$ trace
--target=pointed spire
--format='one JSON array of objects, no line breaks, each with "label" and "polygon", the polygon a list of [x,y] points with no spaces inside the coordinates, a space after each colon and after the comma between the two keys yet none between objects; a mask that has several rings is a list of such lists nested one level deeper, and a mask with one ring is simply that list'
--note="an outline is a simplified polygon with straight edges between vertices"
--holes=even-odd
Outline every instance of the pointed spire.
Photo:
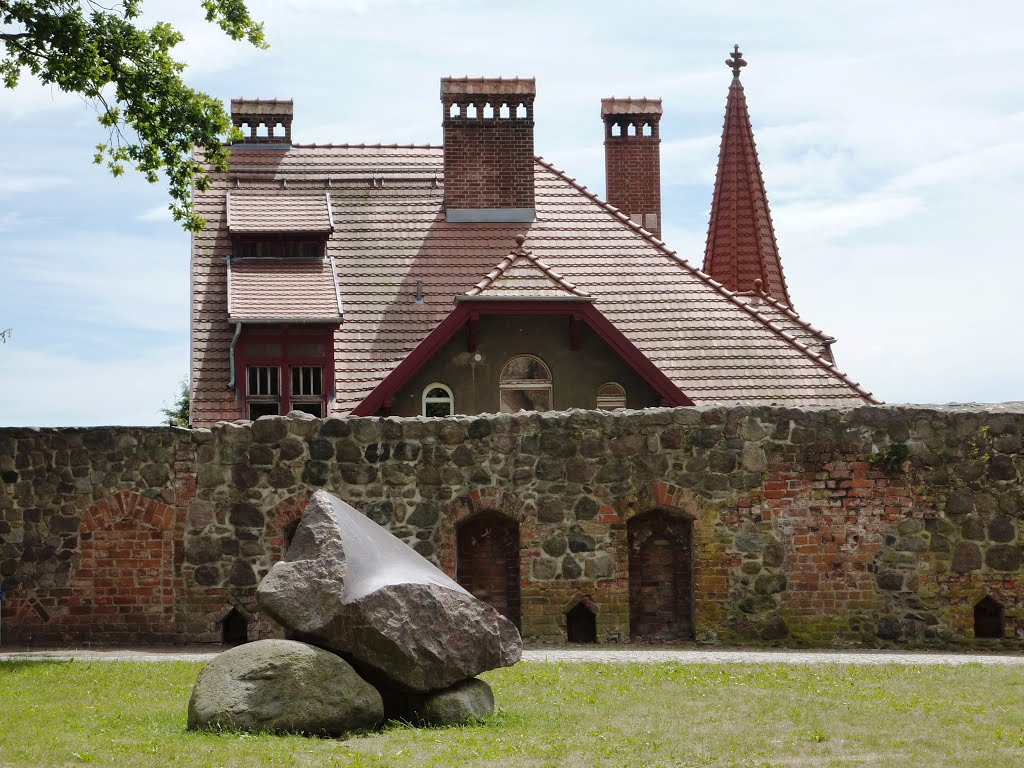
[{"label": "pointed spire", "polygon": [[739,71],[747,65],[737,44],[726,63],[732,70],[733,76],[728,95],[703,270],[731,290],[739,292],[761,291],[792,309],[780,259],[744,92]]}]

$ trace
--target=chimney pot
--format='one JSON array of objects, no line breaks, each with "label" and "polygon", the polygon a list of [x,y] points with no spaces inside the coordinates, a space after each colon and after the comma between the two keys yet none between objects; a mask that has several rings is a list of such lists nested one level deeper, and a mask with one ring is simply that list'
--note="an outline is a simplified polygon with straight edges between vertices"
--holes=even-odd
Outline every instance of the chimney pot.
[{"label": "chimney pot", "polygon": [[660,144],[659,125],[663,111],[661,98],[602,98],[601,113],[605,129],[606,180],[606,200],[661,240]]},{"label": "chimney pot", "polygon": [[240,144],[271,144],[286,147],[291,145],[292,135],[293,100],[268,99],[250,99],[240,98],[231,100],[231,115],[233,125],[243,131],[243,137]]}]

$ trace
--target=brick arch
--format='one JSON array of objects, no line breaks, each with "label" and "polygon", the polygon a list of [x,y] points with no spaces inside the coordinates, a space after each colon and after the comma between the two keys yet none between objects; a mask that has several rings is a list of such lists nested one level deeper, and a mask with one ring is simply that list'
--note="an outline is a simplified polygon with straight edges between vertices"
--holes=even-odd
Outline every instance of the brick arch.
[{"label": "brick arch", "polygon": [[527,509],[523,501],[510,492],[493,486],[475,490],[451,501],[444,507],[441,528],[442,566],[446,573],[476,595],[490,603],[518,626],[521,622],[520,574],[523,554],[521,544]]},{"label": "brick arch", "polygon": [[512,492],[492,486],[474,490],[453,499],[442,507],[440,524],[437,533],[437,542],[441,555],[439,559],[440,566],[450,577],[455,578],[456,558],[455,536],[457,527],[470,518],[481,513],[493,512],[509,518],[521,526],[521,534],[527,534],[532,521],[529,516],[530,508]]},{"label": "brick arch", "polygon": [[134,641],[172,642],[176,637],[175,594],[183,587],[175,566],[175,554],[181,538],[182,515],[179,509],[129,491],[114,494],[96,502],[83,512],[80,533],[81,558],[71,583],[79,596],[71,610],[74,624],[80,624],[79,635],[93,641],[119,642]]},{"label": "brick arch", "polygon": [[694,561],[697,500],[691,491],[665,481],[655,481],[639,501],[644,502],[631,508],[626,519],[626,528],[631,636],[658,639],[684,639],[694,637]]},{"label": "brick arch", "polygon": [[483,512],[495,512],[510,518],[518,523],[522,523],[526,514],[525,503],[514,494],[509,491],[494,486],[475,490],[455,499],[444,506],[444,520],[452,529],[470,517]]},{"label": "brick arch", "polygon": [[178,510],[166,504],[130,491],[126,491],[114,494],[98,501],[84,511],[82,515],[81,532],[92,532],[109,528],[124,520],[131,519],[156,529],[165,531],[173,529]]}]

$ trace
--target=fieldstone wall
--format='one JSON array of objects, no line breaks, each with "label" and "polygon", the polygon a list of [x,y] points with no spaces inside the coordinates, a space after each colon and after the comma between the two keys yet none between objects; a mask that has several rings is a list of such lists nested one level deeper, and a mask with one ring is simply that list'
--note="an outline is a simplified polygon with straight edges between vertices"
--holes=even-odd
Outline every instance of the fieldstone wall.
[{"label": "fieldstone wall", "polygon": [[[598,642],[630,639],[630,522],[656,510],[689,525],[690,569],[692,584],[686,584],[694,636],[697,641],[804,645],[979,644],[1019,647],[1024,643],[1024,449],[1024,403],[979,407],[866,407],[841,411],[774,408],[685,408],[613,413],[583,411],[438,419],[270,417],[191,431],[165,428],[0,429],[0,578],[7,594],[2,606],[4,642],[221,641],[226,623],[247,625],[250,638],[279,632],[260,617],[253,597],[256,585],[280,554],[312,490],[326,487],[455,575],[458,524],[482,512],[501,514],[519,524],[522,631],[526,637],[564,641],[567,611],[582,603],[595,612]],[[657,601],[664,585],[653,583],[632,589]]]}]

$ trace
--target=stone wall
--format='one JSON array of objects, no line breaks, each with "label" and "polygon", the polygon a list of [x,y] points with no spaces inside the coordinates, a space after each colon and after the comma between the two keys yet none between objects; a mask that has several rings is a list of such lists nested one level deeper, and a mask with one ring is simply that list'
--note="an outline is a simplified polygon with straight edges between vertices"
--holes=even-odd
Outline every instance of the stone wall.
[{"label": "stone wall", "polygon": [[[630,562],[633,557],[633,594],[690,612],[695,640],[713,642],[807,645],[972,644],[1019,646],[1024,642],[1024,450],[1024,403],[972,408],[870,407],[839,411],[774,408],[678,408],[616,413],[583,411],[438,419],[273,417],[192,431],[164,428],[0,429],[0,578],[8,594],[3,603],[4,642],[220,641],[224,619],[246,620],[250,638],[278,631],[260,618],[253,598],[255,586],[281,553],[311,491],[322,486],[348,501],[454,575],[457,567],[456,532],[462,522],[484,511],[503,515],[518,523],[522,627],[525,637],[564,640],[566,611],[582,603],[595,612],[599,642],[630,638]],[[641,536],[654,511],[687,536],[687,566],[652,552],[645,585],[635,581]],[[991,621],[999,621],[999,639],[977,639],[974,630],[991,635]],[[666,598],[671,579],[693,578]]]}]

